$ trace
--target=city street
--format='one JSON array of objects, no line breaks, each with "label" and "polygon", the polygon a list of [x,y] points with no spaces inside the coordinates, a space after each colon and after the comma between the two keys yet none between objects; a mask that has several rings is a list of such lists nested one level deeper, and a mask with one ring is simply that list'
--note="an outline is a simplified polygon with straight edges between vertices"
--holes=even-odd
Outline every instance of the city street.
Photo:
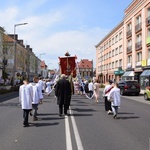
[{"label": "city street", "polygon": [[57,102],[53,94],[44,97],[43,104],[40,104],[38,108],[38,121],[32,121],[32,117],[30,115],[30,127],[23,128],[22,124],[23,120],[22,115],[22,110],[18,102],[18,93],[12,93],[8,95],[0,95],[0,150],[150,150],[150,121],[149,117],[150,111],[150,101],[144,101],[143,95],[137,96],[122,96],[122,104],[119,110],[118,119],[113,119],[112,115],[108,115],[104,110],[104,102],[101,96],[100,101],[98,104],[94,103],[94,99],[88,99],[84,96],[78,95],[73,95],[72,97],[71,106],[69,111],[70,115],[60,117],[58,114],[58,109]]}]

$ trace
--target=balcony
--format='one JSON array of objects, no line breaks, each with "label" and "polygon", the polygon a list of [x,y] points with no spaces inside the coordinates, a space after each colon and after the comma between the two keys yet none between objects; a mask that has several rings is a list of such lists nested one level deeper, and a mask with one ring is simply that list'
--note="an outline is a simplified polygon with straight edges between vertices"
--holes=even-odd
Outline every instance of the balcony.
[{"label": "balcony", "polygon": [[131,30],[127,31],[126,35],[127,37],[128,38],[132,36],[132,30],[130,29]]},{"label": "balcony", "polygon": [[135,50],[137,51],[142,49],[142,41],[138,41],[140,42],[135,43]]},{"label": "balcony", "polygon": [[150,24],[150,16],[146,18],[146,26],[149,26]]},{"label": "balcony", "polygon": [[150,46],[150,36],[148,37],[147,38],[146,45],[149,46]]},{"label": "balcony", "polygon": [[135,26],[135,31],[136,33],[142,30],[142,24],[140,23]]},{"label": "balcony", "polygon": [[132,46],[128,46],[127,49],[127,54],[131,53],[132,51]]}]

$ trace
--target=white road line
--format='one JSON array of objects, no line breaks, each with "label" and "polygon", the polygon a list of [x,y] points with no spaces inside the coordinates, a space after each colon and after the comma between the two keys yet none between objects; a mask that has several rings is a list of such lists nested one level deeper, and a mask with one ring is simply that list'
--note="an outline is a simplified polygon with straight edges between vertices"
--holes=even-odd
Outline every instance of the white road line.
[{"label": "white road line", "polygon": [[[81,140],[78,130],[75,120],[74,116],[72,115],[71,115],[71,119],[74,133],[77,146],[78,150],[84,150]],[[71,112],[69,113],[72,114],[71,108],[69,111]]]},{"label": "white road line", "polygon": [[65,116],[65,123],[66,137],[66,149],[68,150],[72,150],[72,145],[70,133],[70,129],[68,116]]}]

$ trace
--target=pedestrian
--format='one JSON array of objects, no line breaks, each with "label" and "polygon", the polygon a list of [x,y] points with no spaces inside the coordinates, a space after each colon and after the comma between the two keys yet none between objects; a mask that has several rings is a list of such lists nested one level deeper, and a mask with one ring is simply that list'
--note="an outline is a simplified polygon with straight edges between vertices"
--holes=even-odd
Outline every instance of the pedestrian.
[{"label": "pedestrian", "polygon": [[68,80],[70,84],[71,88],[71,93],[68,105],[68,110],[71,102],[71,96],[74,95],[74,90],[73,77],[73,73],[72,73],[68,76]]},{"label": "pedestrian", "polygon": [[23,123],[23,127],[27,127],[29,126],[28,119],[29,113],[32,109],[33,94],[33,90],[31,86],[29,84],[28,79],[24,79],[23,81],[23,85],[20,86],[19,91],[19,100],[21,104],[21,106],[23,110],[23,116],[24,120]]},{"label": "pedestrian", "polygon": [[50,95],[52,88],[51,89],[52,83],[50,80],[47,80],[46,84],[46,88],[45,92],[49,95]]},{"label": "pedestrian", "polygon": [[[38,84],[39,82],[39,86],[40,88],[42,93],[46,92],[44,90],[45,87],[44,82],[44,80],[43,82],[42,77],[39,77]],[[43,102],[41,99],[40,101],[41,105]]]},{"label": "pedestrian", "polygon": [[113,113],[113,118],[117,118],[118,111],[118,107],[119,107],[121,102],[120,89],[118,87],[118,83],[114,83],[114,87],[109,93],[107,98],[109,102],[110,100],[111,104]]},{"label": "pedestrian", "polygon": [[64,111],[64,115],[68,115],[67,112],[70,99],[71,95],[71,86],[69,82],[66,78],[65,74],[63,74],[62,73],[61,78],[57,83],[55,87],[55,94],[57,98],[57,103],[59,106],[59,116],[63,116],[62,115]]},{"label": "pedestrian", "polygon": [[38,105],[43,98],[43,97],[42,93],[41,88],[38,82],[39,80],[39,79],[36,75],[33,79],[33,82],[29,84],[32,86],[33,92],[33,100],[32,104],[33,114],[33,121],[34,121],[38,120],[37,115]]},{"label": "pedestrian", "polygon": [[95,79],[94,86],[94,90],[95,102],[98,103],[99,101],[98,102],[99,97],[100,89],[99,91],[100,85],[97,79]]},{"label": "pedestrian", "polygon": [[79,81],[77,80],[74,81],[75,94],[78,94],[79,96],[80,86]]},{"label": "pedestrian", "polygon": [[91,97],[92,99],[94,87],[93,85],[93,81],[91,80],[90,80],[88,86],[90,99]]},{"label": "pedestrian", "polygon": [[111,106],[111,102],[108,101],[107,97],[109,93],[113,87],[112,83],[114,82],[111,80],[109,80],[108,83],[108,85],[106,85],[103,91],[103,95],[105,102],[105,112],[106,110],[108,115],[111,114],[112,110]]}]

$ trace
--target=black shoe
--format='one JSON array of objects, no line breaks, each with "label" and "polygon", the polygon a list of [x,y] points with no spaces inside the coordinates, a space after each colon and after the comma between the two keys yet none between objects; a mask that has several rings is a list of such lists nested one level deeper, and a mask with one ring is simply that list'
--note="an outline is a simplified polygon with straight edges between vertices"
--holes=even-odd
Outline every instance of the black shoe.
[{"label": "black shoe", "polygon": [[22,126],[24,127],[29,127],[29,124],[25,125]]},{"label": "black shoe", "polygon": [[59,116],[62,116],[62,114],[59,114]]},{"label": "black shoe", "polygon": [[32,112],[30,112],[30,116],[33,116]]}]

